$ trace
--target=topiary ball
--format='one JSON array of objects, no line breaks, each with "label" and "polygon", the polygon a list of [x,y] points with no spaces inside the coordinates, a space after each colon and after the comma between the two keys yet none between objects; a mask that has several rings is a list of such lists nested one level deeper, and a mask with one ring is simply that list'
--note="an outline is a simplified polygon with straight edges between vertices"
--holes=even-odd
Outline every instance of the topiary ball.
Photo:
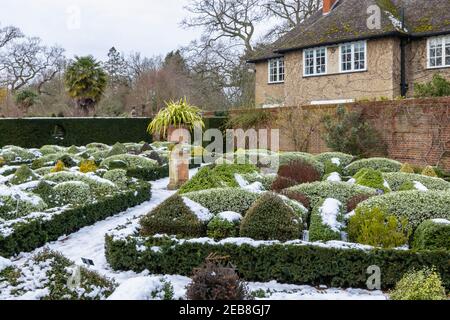
[{"label": "topiary ball", "polygon": [[210,219],[200,219],[200,212],[206,209],[198,205],[200,210],[196,212],[188,204],[190,203],[184,199],[187,199],[175,194],[162,203],[141,219],[140,223],[141,227],[141,235],[146,236],[152,236],[156,234],[163,234],[174,235],[182,237],[204,237],[206,234],[206,228],[207,224],[212,217],[211,213],[208,216],[209,210],[205,215],[205,217]]},{"label": "topiary ball", "polygon": [[275,240],[286,241],[295,239],[299,239],[302,231],[302,223],[301,218],[297,216],[293,209],[289,206],[277,195],[272,193],[266,193],[252,205],[246,214],[241,224],[240,231],[240,235],[243,237],[248,237],[257,240]]},{"label": "topiary ball", "polygon": [[417,228],[414,235],[414,239],[412,245],[413,249],[422,250],[450,250],[450,221],[443,219],[434,219],[425,221]]},{"label": "topiary ball", "polygon": [[22,165],[22,166],[18,168],[14,175],[10,180],[9,182],[12,184],[17,185],[32,181],[38,180],[38,176],[26,165]]}]

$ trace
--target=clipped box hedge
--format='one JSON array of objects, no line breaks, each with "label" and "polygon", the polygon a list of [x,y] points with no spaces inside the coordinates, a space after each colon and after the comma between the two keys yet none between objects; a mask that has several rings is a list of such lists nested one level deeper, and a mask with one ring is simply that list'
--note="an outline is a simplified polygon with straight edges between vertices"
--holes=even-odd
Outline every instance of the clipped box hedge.
[{"label": "clipped box hedge", "polygon": [[8,257],[23,252],[28,252],[44,245],[50,241],[55,241],[61,236],[70,234],[77,231],[82,228],[93,224],[151,199],[151,185],[146,182],[138,182],[134,188],[97,202],[93,203],[88,203],[83,206],[68,209],[58,214],[53,215],[51,219],[39,218],[39,217],[28,219],[24,217],[23,221],[13,225],[14,231],[9,235],[4,237],[0,234],[0,256]]},{"label": "clipped box hedge", "polygon": [[17,119],[0,119],[0,146],[13,145],[28,148],[38,148],[44,145],[59,145],[68,147],[74,145],[84,145],[94,142],[99,142],[112,145],[117,142],[144,141],[151,142],[152,138],[147,132],[147,127],[151,120],[150,118],[27,118]]},{"label": "clipped box hedge", "polygon": [[397,250],[379,250],[343,249],[309,245],[283,244],[268,244],[257,246],[246,244],[239,245],[230,243],[221,244],[203,243],[188,241],[173,242],[168,240],[159,244],[157,238],[142,238],[131,236],[124,238],[116,238],[110,234],[106,236],[106,257],[108,262],[114,270],[132,270],[136,272],[147,270],[153,274],[176,274],[188,276],[192,275],[192,270],[202,264],[207,256],[211,253],[230,257],[230,262],[235,265],[242,278],[248,281],[265,282],[275,280],[282,283],[318,285],[325,285],[333,287],[343,287],[366,288],[366,282],[369,276],[365,273],[369,267],[375,265],[380,267],[382,272],[381,280],[383,289],[393,288],[403,275],[412,268],[420,269],[424,266],[434,266],[441,275],[446,288],[450,289],[450,251],[426,251],[420,252]]}]

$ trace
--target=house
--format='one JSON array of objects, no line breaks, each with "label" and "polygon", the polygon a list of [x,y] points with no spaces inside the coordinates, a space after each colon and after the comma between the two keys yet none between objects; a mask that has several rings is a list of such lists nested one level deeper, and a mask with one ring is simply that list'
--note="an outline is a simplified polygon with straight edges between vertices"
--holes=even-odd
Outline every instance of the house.
[{"label": "house", "polygon": [[450,79],[450,0],[324,0],[323,8],[313,14],[297,27],[270,45],[257,51],[247,61],[255,65],[256,77],[256,104],[267,107],[284,105],[289,106],[309,104],[342,103],[365,99],[384,98],[393,99],[400,96],[414,96],[414,84],[429,81],[437,72]]}]

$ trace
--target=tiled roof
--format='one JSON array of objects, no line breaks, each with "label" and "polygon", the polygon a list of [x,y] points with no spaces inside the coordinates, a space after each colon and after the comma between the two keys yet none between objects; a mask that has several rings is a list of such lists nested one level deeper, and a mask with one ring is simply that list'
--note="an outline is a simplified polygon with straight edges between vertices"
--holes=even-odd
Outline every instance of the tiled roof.
[{"label": "tiled roof", "polygon": [[[297,27],[271,45],[262,50],[258,50],[249,58],[249,62],[254,62],[271,58],[276,54],[282,54],[289,51],[356,40],[390,36],[423,36],[442,33],[450,33],[450,0],[338,0],[330,13],[323,15],[322,10],[319,10]],[[377,4],[381,9],[381,28],[371,28],[368,24],[369,15],[368,8]],[[404,28],[402,28],[402,8],[404,8]]]}]

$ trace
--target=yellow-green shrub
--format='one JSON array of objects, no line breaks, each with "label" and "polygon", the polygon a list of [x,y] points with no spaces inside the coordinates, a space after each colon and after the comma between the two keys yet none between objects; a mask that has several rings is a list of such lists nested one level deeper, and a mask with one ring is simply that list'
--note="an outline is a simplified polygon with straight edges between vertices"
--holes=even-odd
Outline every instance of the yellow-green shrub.
[{"label": "yellow-green shrub", "polygon": [[438,177],[435,171],[432,166],[427,166],[427,168],[426,166],[422,172],[422,176],[423,175],[431,177]]},{"label": "yellow-green shrub", "polygon": [[433,269],[425,268],[418,271],[414,270],[404,275],[402,279],[397,284],[395,289],[391,292],[390,297],[393,300],[447,300],[445,289],[443,286],[440,275]]},{"label": "yellow-green shrub", "polygon": [[357,208],[355,215],[351,217],[348,226],[349,237],[351,241],[376,247],[393,248],[405,245],[408,241],[411,231],[406,218],[404,218],[399,221],[395,216],[386,214],[385,211],[378,207],[369,208],[370,209]]},{"label": "yellow-green shrub", "polygon": [[414,170],[414,168],[408,163],[404,163],[401,168],[400,171],[400,172],[407,173],[415,173]]},{"label": "yellow-green shrub", "polygon": [[63,161],[59,160],[58,160],[56,164],[52,170],[51,169],[51,173],[61,172],[65,170],[65,166]]},{"label": "yellow-green shrub", "polygon": [[98,168],[94,160],[83,160],[80,165],[80,167],[79,171],[83,173],[96,172]]}]

